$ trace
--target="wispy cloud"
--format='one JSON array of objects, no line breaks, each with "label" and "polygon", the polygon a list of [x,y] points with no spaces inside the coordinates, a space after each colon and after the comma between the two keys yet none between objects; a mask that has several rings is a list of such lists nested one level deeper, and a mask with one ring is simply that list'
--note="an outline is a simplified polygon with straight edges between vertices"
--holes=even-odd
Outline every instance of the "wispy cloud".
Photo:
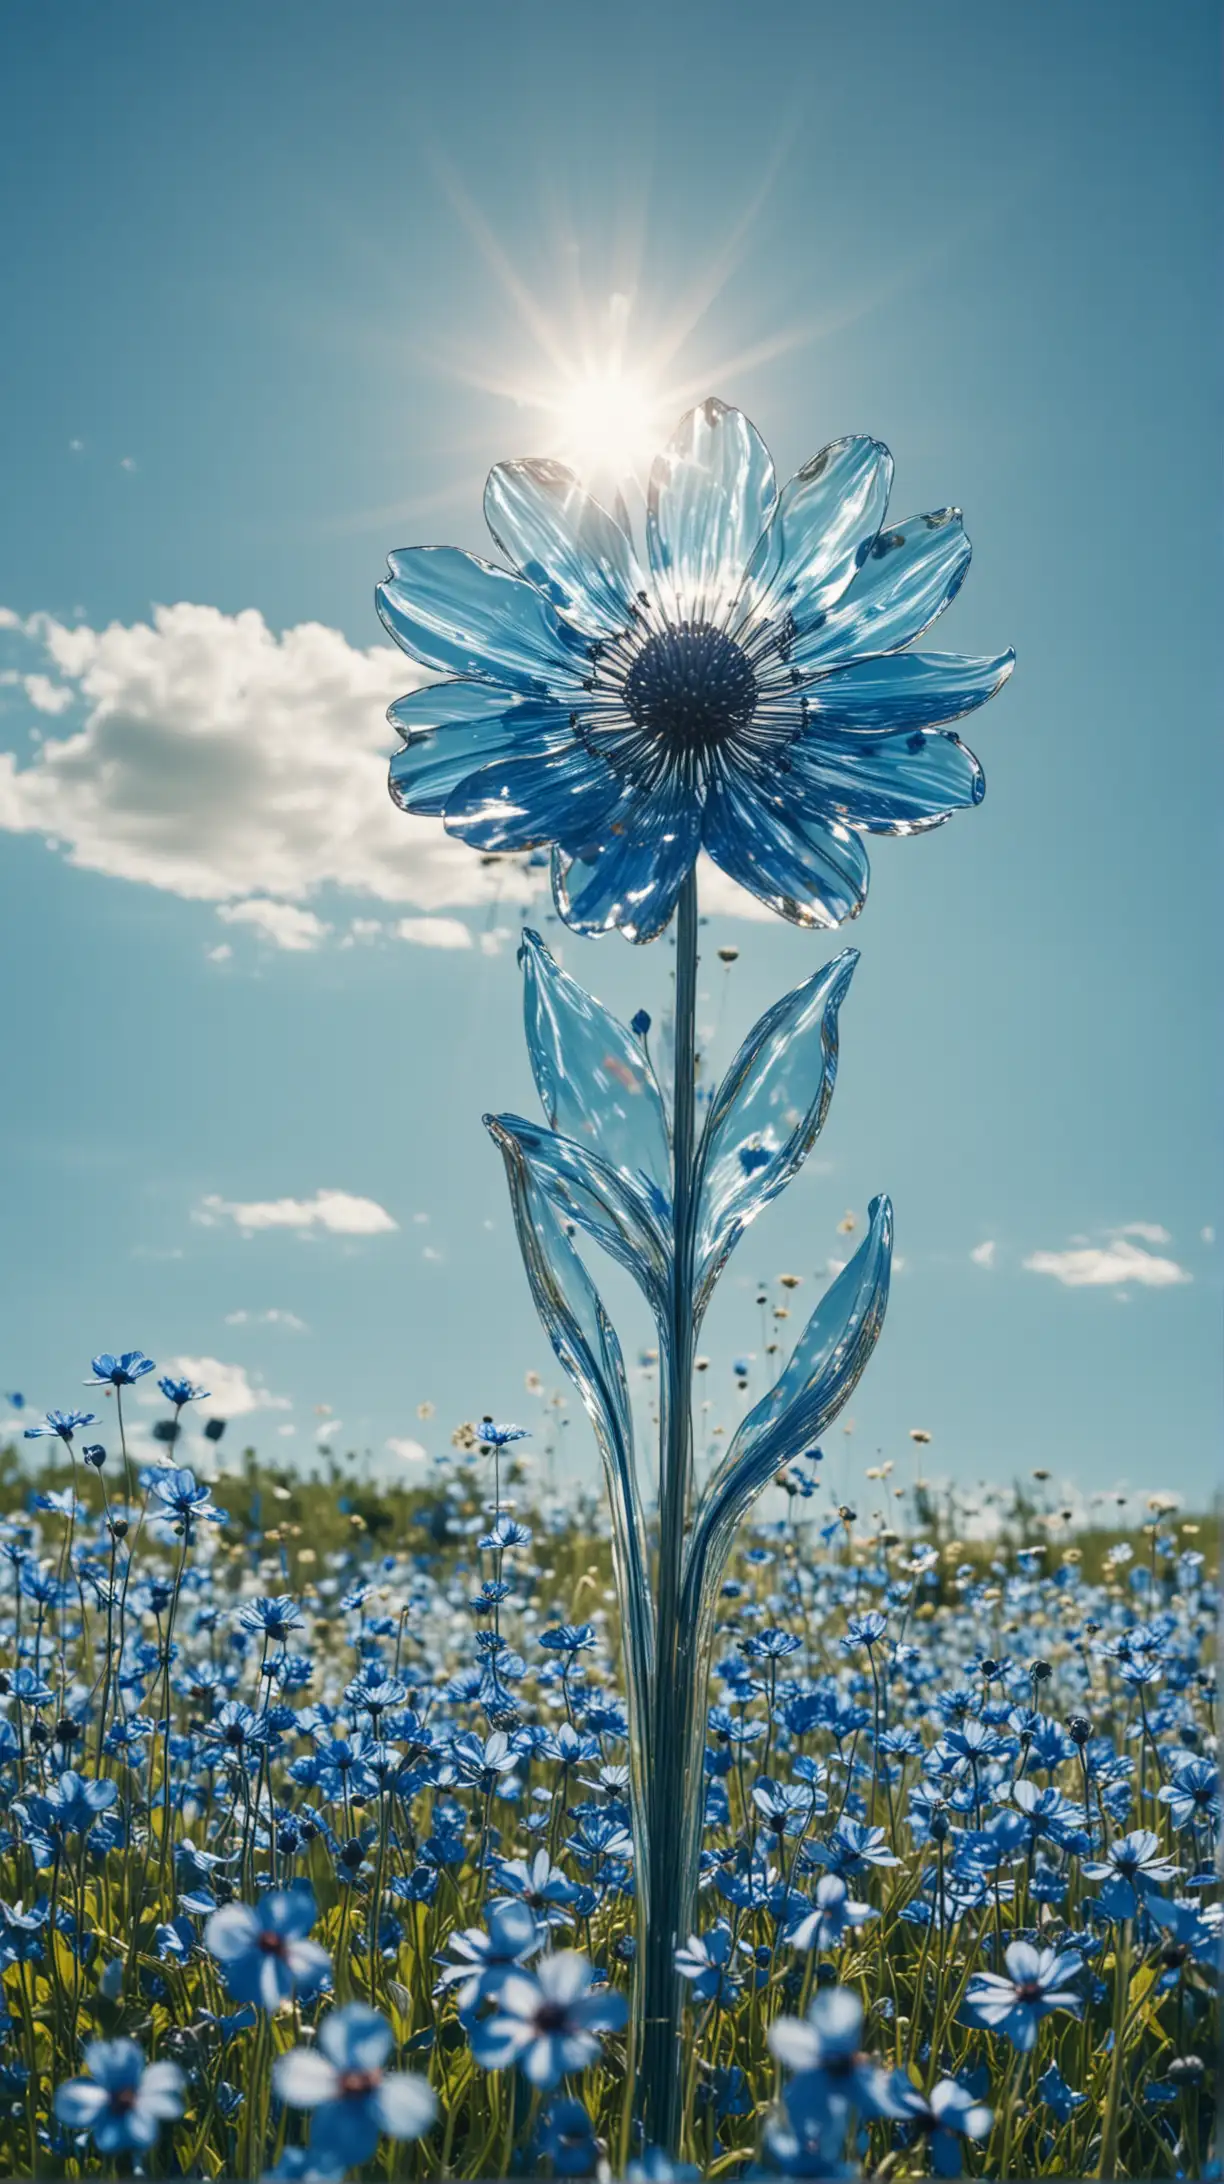
[{"label": "wispy cloud", "polygon": [[427,1452],[422,1444],[412,1438],[389,1437],[385,1444],[388,1451],[405,1462],[420,1462],[425,1460]]},{"label": "wispy cloud", "polygon": [[302,1234],[317,1230],[340,1235],[370,1235],[395,1231],[399,1224],[377,1201],[335,1189],[322,1189],[305,1199],[286,1197],[271,1201],[230,1202],[213,1193],[205,1197],[195,1211],[194,1220],[205,1226],[217,1226],[228,1221],[245,1233],[285,1228]]},{"label": "wispy cloud", "polygon": [[218,916],[227,923],[248,925],[280,949],[293,952],[312,951],[320,946],[331,928],[315,914],[292,903],[261,897],[253,897],[239,902],[219,906]]},{"label": "wispy cloud", "polygon": [[972,1263],[987,1269],[993,1268],[995,1264],[997,1247],[993,1238],[983,1241],[971,1250],[970,1255]]},{"label": "wispy cloud", "polygon": [[186,1379],[209,1392],[208,1411],[229,1420],[260,1411],[285,1411],[292,1407],[289,1397],[272,1393],[258,1379],[252,1380],[243,1366],[226,1363],[208,1356],[178,1356],[163,1362],[163,1370],[173,1377]]},{"label": "wispy cloud", "polygon": [[271,1308],[261,1311],[252,1311],[241,1308],[225,1315],[225,1324],[232,1326],[247,1325],[276,1326],[290,1332],[307,1332],[307,1323],[291,1311],[278,1308]]},{"label": "wispy cloud", "polygon": [[1193,1276],[1172,1258],[1157,1255],[1130,1241],[1127,1234],[1119,1232],[1103,1245],[1079,1245],[1062,1251],[1037,1251],[1023,1260],[1026,1270],[1050,1276],[1069,1287],[1121,1287],[1133,1284],[1154,1288],[1164,1288],[1190,1282]]}]

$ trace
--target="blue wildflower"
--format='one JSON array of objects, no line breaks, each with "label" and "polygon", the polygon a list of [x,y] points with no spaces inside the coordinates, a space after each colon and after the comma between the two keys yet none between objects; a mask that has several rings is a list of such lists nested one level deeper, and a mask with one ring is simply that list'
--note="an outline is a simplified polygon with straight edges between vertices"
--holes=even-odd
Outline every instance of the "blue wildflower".
[{"label": "blue wildflower", "polygon": [[543,1958],[531,1976],[519,1972],[505,1980],[490,2015],[471,2028],[472,2052],[483,2068],[496,2071],[517,2064],[532,2085],[550,2091],[569,2073],[583,2070],[599,2056],[601,2032],[620,2030],[627,2018],[625,1996],[608,1987],[593,1987],[591,1966],[579,1952],[565,1951]]},{"label": "blue wildflower", "polygon": [[310,2144],[311,2154],[347,2169],[366,2163],[374,2153],[381,2135],[400,2140],[416,2140],[428,2130],[437,2112],[436,2097],[426,2080],[412,2073],[383,2073],[394,2042],[391,2028],[380,2013],[360,2003],[327,2014],[319,2027],[317,2047],[293,2049],[275,2062],[272,2078],[277,2096],[288,2106],[313,2111]]},{"label": "blue wildflower", "polygon": [[155,2143],[163,2123],[181,2116],[184,2106],[184,2078],[180,2067],[170,2062],[146,2063],[142,2049],[130,2039],[87,2042],[83,2052],[87,2075],[64,2083],[56,2091],[54,2105],[57,2118],[69,2131],[88,2131],[101,2154],[108,2157],[130,2150],[146,2150]]},{"label": "blue wildflower", "polygon": [[86,1385],[111,1385],[117,1388],[133,1384],[153,1370],[155,1362],[137,1348],[117,1356],[111,1353],[101,1353],[90,1361],[93,1377]]},{"label": "blue wildflower", "polygon": [[1006,1949],[1007,1977],[983,1972],[972,1974],[961,2009],[962,2020],[1006,2037],[1020,2053],[1029,2053],[1035,2044],[1041,2019],[1055,2009],[1065,2009],[1077,2015],[1082,2011],[1082,1999],[1069,1984],[1083,1970],[1083,1960],[1076,1952],[1059,1953],[1052,1948],[1039,1949],[1029,1943],[1017,1940]]}]

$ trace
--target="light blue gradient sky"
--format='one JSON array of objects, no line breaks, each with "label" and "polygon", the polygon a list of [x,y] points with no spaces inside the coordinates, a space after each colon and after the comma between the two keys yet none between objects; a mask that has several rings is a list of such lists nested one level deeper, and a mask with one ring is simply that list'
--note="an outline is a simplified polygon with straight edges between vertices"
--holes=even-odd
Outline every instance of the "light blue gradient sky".
[{"label": "light blue gradient sky", "polygon": [[[540,416],[501,390],[550,380],[538,324],[572,354],[579,291],[596,319],[613,291],[632,294],[631,343],[674,336],[668,380],[748,408],[786,470],[847,429],[878,433],[897,455],[896,511],[963,504],[976,562],[939,642],[970,653],[1016,644],[1016,679],[970,729],[990,784],[985,806],[928,840],[879,844],[823,1158],[743,1245],[710,1337],[715,1414],[732,1415],[727,1359],[760,1346],[754,1280],[793,1267],[810,1302],[843,1213],[890,1189],[903,1262],[882,1347],[856,1400],[852,1464],[905,1454],[911,1424],[934,1432],[930,1470],[1003,1479],[1039,1463],[1091,1490],[1123,1480],[1206,1497],[1219,1463],[1220,1226],[1217,161],[1217,11],[1208,5],[876,5],[468,6],[233,4],[188,11],[132,1],[122,9],[10,10],[3,29],[0,148],[6,243],[0,604],[98,628],[179,600],[260,612],[275,631],[317,619],[361,649],[380,642],[370,596],[388,547],[433,539],[481,547],[480,483],[493,458],[544,448]],[[307,1452],[324,1402],[361,1450],[410,1434],[439,1446],[455,1417],[523,1411],[526,1367],[556,1379],[525,1295],[482,1108],[529,1105],[513,956],[337,942],[345,921],[388,905],[326,890],[308,905],[334,929],[321,948],[286,954],[170,889],[74,868],[34,832],[0,837],[5,1045],[3,1385],[66,1404],[98,1346],[221,1359],[291,1404],[242,1421],[262,1446]],[[755,1012],[830,952],[824,941],[720,915],[709,924],[703,1014],[724,1057]],[[377,1199],[400,1226],[364,1240],[200,1226],[199,1202],[307,1198],[326,1185]],[[1072,1288],[1022,1262],[1139,1222],[1164,1229],[1184,1282]],[[663,1004],[670,952],[568,942],[566,963],[615,1005]],[[11,683],[0,691],[0,745],[35,759],[29,730],[68,734]],[[292,1312],[309,1332],[228,1315]],[[720,941],[743,950],[729,981],[712,957]],[[42,667],[13,639],[11,670]]]}]

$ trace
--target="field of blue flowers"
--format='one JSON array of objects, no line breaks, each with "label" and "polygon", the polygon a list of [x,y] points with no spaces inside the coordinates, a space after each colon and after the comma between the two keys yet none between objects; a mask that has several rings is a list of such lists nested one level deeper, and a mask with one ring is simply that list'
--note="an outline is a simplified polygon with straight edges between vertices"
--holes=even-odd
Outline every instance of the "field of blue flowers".
[{"label": "field of blue flowers", "polygon": [[240,1480],[242,1507],[228,1514],[187,1457],[194,1388],[164,1377],[158,1462],[132,1456],[122,1402],[155,1367],[134,1351],[95,1358],[93,1402],[27,1430],[36,1469],[7,1479],[0,1672],[0,2168],[5,2174],[235,2177],[728,2176],[1199,2176],[1210,2163],[1219,1946],[1212,1583],[1196,1527],[1164,1515],[1111,1544],[1092,1575],[1067,1532],[966,1549],[917,1492],[894,1490],[871,1528],[822,1489],[819,1450],[788,1470],[786,1515],[746,1527],[721,1596],[720,1651],[709,1701],[701,1920],[676,1957],[687,1994],[682,2145],[666,2154],[645,2142],[636,2119],[630,2012],[636,1913],[616,1600],[599,1506],[526,1488],[514,1427],[468,1427],[392,1541],[374,1494],[344,1505],[333,1486]]}]

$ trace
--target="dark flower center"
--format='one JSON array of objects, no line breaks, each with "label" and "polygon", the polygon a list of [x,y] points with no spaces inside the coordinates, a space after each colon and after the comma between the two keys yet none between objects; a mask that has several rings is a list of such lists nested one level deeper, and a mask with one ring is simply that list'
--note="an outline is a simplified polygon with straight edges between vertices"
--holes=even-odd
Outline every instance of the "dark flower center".
[{"label": "dark flower center", "polygon": [[354,2069],[340,2074],[339,2090],[343,2097],[363,2098],[376,2090],[381,2081],[381,2074],[377,2071],[362,2071]]},{"label": "dark flower center", "polygon": [[623,686],[623,703],[638,727],[664,741],[680,754],[714,749],[748,726],[756,708],[757,686],[752,666],[741,648],[720,630],[704,623],[679,623],[650,638],[634,660]]},{"label": "dark flower center", "polygon": [[535,2010],[534,2020],[537,2031],[544,2034],[561,2033],[567,2028],[568,2020],[566,2008],[561,2002],[545,2000]]},{"label": "dark flower center", "polygon": [[1043,1990],[1041,1982],[1035,1979],[1028,1979],[1017,1983],[1016,1990],[1017,1999],[1026,2003],[1035,2003],[1043,1999]]},{"label": "dark flower center", "polygon": [[112,2088],[109,2095],[109,2105],[112,2110],[121,2114],[129,2113],[136,2107],[138,2098],[138,2089],[130,2084]]},{"label": "dark flower center", "polygon": [[257,1937],[257,1946],[261,1952],[281,1958],[286,1955],[286,1945],[282,1936],[274,1932],[263,1930]]}]

